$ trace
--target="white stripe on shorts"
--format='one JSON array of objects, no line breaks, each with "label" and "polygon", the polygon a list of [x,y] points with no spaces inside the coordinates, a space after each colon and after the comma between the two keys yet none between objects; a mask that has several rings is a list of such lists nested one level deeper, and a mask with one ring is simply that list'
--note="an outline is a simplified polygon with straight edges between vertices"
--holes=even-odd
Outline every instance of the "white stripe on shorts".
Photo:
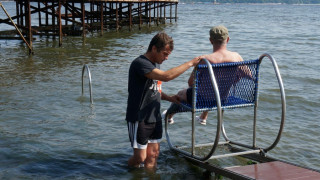
[{"label": "white stripe on shorts", "polygon": [[[128,131],[131,144],[132,149],[133,148],[140,149],[146,149],[148,144],[144,145],[139,144],[137,141],[137,134],[138,126],[139,122],[138,121],[134,122],[136,123],[128,122]],[[161,139],[152,139],[147,141],[149,142],[147,143],[160,143],[161,141]]]}]

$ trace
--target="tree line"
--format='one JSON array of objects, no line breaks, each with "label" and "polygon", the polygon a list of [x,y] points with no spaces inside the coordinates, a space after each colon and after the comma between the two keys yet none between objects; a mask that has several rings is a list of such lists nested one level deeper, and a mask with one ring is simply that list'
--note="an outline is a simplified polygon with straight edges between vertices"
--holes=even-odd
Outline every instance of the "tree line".
[{"label": "tree line", "polygon": [[[320,4],[320,0],[216,0],[217,3],[276,3],[293,4]],[[214,2],[214,0],[180,0],[183,2]]]}]

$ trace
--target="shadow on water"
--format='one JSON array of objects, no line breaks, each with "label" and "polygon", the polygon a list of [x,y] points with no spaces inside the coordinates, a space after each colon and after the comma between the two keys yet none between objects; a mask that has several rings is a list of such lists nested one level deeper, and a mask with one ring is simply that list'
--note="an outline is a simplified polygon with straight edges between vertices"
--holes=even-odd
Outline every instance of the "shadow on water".
[{"label": "shadow on water", "polygon": [[26,175],[30,177],[35,176],[39,177],[56,178],[75,178],[79,177],[98,178],[105,177],[103,178],[114,177],[117,175],[126,174],[128,170],[126,164],[127,156],[122,154],[113,154],[107,155],[94,153],[90,153],[83,151],[72,151],[70,152],[61,152],[62,155],[60,157],[50,158],[51,157],[36,158],[31,162],[22,166],[21,170],[25,176]]},{"label": "shadow on water", "polygon": [[[208,172],[205,170],[194,165],[190,162],[181,156],[181,155],[174,153],[168,149],[161,151],[160,156],[158,162],[158,168],[155,174],[162,178],[156,178],[159,179],[169,179],[167,180],[176,179],[180,179],[191,180],[195,179],[204,180],[212,180],[216,178],[215,174],[213,173]],[[164,145],[164,148],[168,148],[167,145]]]}]

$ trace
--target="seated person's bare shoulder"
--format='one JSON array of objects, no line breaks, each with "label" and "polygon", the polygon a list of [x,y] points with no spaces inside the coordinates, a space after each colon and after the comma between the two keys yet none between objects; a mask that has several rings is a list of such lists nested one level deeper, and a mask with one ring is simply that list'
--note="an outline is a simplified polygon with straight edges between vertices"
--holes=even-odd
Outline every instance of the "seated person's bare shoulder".
[{"label": "seated person's bare shoulder", "polygon": [[232,62],[236,62],[243,61],[243,59],[240,55],[239,53],[235,52],[230,52],[230,57],[231,55]]},{"label": "seated person's bare shoulder", "polygon": [[219,63],[232,62],[236,62],[243,61],[242,57],[238,54],[240,53],[228,51],[223,51],[225,52],[215,52],[210,54],[204,55],[202,57],[210,61],[210,63],[214,63],[215,64]]}]

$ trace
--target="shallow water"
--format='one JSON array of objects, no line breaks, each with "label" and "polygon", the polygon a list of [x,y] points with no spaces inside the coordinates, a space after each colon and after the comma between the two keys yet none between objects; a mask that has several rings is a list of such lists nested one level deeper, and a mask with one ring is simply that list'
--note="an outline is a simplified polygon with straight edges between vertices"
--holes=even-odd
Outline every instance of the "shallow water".
[{"label": "shallow water", "polygon": [[[129,169],[125,164],[131,154],[128,139],[125,115],[127,96],[127,80],[129,65],[134,58],[146,51],[149,41],[157,31],[164,30],[174,38],[175,48],[168,60],[160,68],[165,70],[176,66],[198,55],[210,53],[212,49],[208,40],[208,31],[212,25],[223,24],[229,28],[231,39],[228,46],[230,50],[237,51],[246,59],[256,59],[263,53],[267,52],[274,56],[278,63],[286,91],[287,109],[285,128],[281,139],[277,147],[268,153],[268,155],[301,165],[320,170],[319,119],[320,83],[318,67],[319,66],[320,26],[320,5],[262,5],[234,4],[230,5],[194,4],[184,4],[180,3],[178,7],[178,22],[141,30],[113,32],[106,33],[101,37],[97,34],[88,34],[85,40],[80,37],[64,37],[62,47],[58,47],[58,39],[39,37],[33,44],[35,54],[29,57],[27,47],[21,41],[0,39],[0,179],[66,179],[187,179],[203,179],[203,170],[191,165],[183,159],[169,151],[165,137],[163,139],[157,172],[149,174],[143,170]],[[270,62],[264,58],[262,65],[257,135],[257,145],[266,147],[274,140],[279,127],[280,111],[279,93]],[[225,112],[225,123],[229,138],[251,143],[251,111],[246,109]],[[174,138],[175,143],[184,145],[190,143],[189,113],[176,116],[176,123],[170,127],[170,133]],[[207,126],[197,126],[197,142],[205,142],[213,139],[215,132],[215,113],[211,113]],[[163,91],[169,94],[175,93],[186,86],[189,71],[174,80],[163,84]],[[87,74],[85,78],[85,94],[81,96],[81,72],[83,64],[88,64],[92,76],[94,105],[90,104]],[[230,164],[229,160],[216,162],[224,166]],[[169,102],[162,102],[162,111],[169,106]],[[5,7],[10,10],[10,2],[4,2]],[[240,160],[233,160],[237,163],[244,163]],[[7,28],[1,25],[1,29]]]}]

